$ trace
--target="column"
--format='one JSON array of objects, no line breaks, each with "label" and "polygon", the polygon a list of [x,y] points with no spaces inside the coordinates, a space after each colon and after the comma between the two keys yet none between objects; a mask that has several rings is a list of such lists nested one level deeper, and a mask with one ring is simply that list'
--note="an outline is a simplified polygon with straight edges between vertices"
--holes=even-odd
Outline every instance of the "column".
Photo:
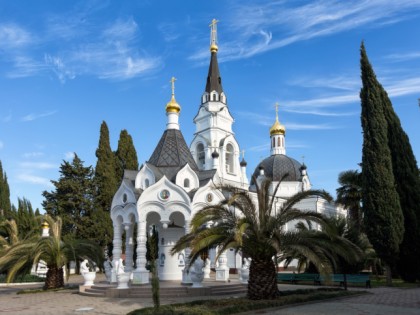
[{"label": "column", "polygon": [[[189,268],[190,260],[189,258],[191,251],[189,247],[188,246],[185,250],[185,266],[182,273],[182,284],[192,284],[189,273]],[[185,224],[184,228],[185,230],[185,234],[188,234],[190,231],[190,220],[185,220]]]},{"label": "column", "polygon": [[125,264],[125,272],[132,272],[133,268],[133,223],[125,223],[124,226],[125,231],[126,235],[126,244],[125,249],[126,247]]},{"label": "column", "polygon": [[146,268],[147,259],[146,258],[146,240],[147,242],[146,233],[147,233],[146,228],[146,221],[138,222],[137,239],[137,251],[136,249],[137,256],[136,263],[137,267],[133,273],[133,284],[149,284],[149,272]]},{"label": "column", "polygon": [[113,228],[114,233],[113,244],[113,254],[112,252],[113,259],[113,263],[112,261],[113,266],[111,276],[111,283],[117,283],[117,271],[115,267],[116,267],[118,262],[121,257],[121,251],[122,241],[121,232],[122,224],[117,222],[118,223],[114,223]]}]

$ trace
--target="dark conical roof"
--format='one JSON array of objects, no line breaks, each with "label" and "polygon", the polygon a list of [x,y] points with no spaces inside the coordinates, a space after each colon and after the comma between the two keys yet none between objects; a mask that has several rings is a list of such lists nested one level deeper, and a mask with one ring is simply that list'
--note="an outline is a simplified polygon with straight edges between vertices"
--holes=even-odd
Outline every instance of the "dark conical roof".
[{"label": "dark conical roof", "polygon": [[193,170],[198,171],[198,168],[194,160],[182,134],[180,130],[174,129],[167,129],[163,134],[158,144],[150,158],[148,162],[149,163],[159,168],[166,168],[164,167],[173,168],[183,168],[187,162]]},{"label": "dark conical roof", "polygon": [[217,58],[217,53],[215,52],[211,52],[211,58],[205,91],[209,93],[214,90],[219,93],[219,94],[223,92],[222,83],[219,70]]},{"label": "dark conical roof", "polygon": [[275,181],[280,181],[287,173],[288,175],[282,181],[301,181],[302,178],[300,169],[301,165],[298,161],[285,155],[280,154],[276,154],[269,157],[260,162],[256,168],[253,174],[253,178],[257,178],[260,172],[260,168],[264,169],[265,176]]}]

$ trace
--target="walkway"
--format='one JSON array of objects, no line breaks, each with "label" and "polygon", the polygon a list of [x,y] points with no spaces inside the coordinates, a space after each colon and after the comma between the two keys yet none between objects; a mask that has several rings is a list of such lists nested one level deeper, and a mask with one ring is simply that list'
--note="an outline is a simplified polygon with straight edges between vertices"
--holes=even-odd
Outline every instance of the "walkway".
[{"label": "walkway", "polygon": [[[90,315],[97,314],[122,315],[138,308],[152,306],[154,302],[150,299],[131,299],[97,298],[88,297],[79,295],[77,290],[70,290],[45,293],[16,295],[16,292],[22,289],[22,287],[0,287],[0,315],[39,315],[76,314],[86,314]],[[387,315],[394,314],[403,315],[420,314],[420,288],[410,289],[379,288],[368,290],[374,294],[319,303],[314,303],[274,310],[259,311],[246,314],[278,314],[287,315],[314,314],[367,315],[374,314]],[[160,302],[165,304],[188,301],[198,299],[194,298],[168,298]],[[311,286],[279,285],[280,290],[287,290],[307,287],[314,288]],[[82,283],[81,277],[71,276],[71,283]]]}]

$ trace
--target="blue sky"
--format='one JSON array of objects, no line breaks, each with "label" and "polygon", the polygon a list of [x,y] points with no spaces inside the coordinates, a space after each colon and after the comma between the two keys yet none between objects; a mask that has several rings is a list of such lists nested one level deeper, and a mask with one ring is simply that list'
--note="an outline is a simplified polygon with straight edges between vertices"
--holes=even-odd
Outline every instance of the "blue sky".
[{"label": "blue sky", "polygon": [[110,130],[111,146],[115,151],[120,131],[125,128],[132,135],[140,163],[147,161],[165,128],[166,118],[164,109],[171,96],[170,77],[176,76],[176,98],[182,109],[180,119],[181,129],[187,142],[191,142],[195,128],[193,122],[204,90],[209,61],[209,24],[213,18],[218,18],[219,64],[229,108],[235,119],[234,131],[248,163],[247,173],[251,174],[259,161],[269,155],[269,129],[275,118],[275,101],[280,103],[279,119],[287,128],[286,139],[287,155],[305,163],[314,188],[324,188],[335,196],[339,171],[357,168],[361,158],[362,136],[359,93],[360,89],[359,50],[362,39],[379,80],[387,91],[410,139],[416,158],[420,155],[419,109],[420,85],[420,0],[383,1],[379,0],[353,1],[111,1],[0,1],[0,158],[9,180],[12,202],[17,205],[17,197],[27,197],[35,207],[41,207],[42,191],[54,189],[49,180],[58,180],[61,161],[71,159],[73,151],[88,165],[96,165],[95,151],[98,145],[100,123],[106,121]]}]

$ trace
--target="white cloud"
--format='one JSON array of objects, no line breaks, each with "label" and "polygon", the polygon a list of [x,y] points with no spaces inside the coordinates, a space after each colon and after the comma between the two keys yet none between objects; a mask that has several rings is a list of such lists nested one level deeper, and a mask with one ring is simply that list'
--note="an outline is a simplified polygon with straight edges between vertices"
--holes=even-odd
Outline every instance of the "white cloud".
[{"label": "white cloud", "polygon": [[45,70],[45,64],[42,63],[32,59],[31,57],[20,55],[16,55],[18,56],[13,56],[13,70],[8,72],[6,77],[13,78],[18,78],[32,76],[37,74]]},{"label": "white cloud", "polygon": [[[258,2],[246,5],[242,2],[231,9],[232,14],[227,21],[225,27],[235,34],[235,38],[226,49],[226,44],[220,55],[220,61],[233,60],[245,58],[271,50],[280,48],[298,42],[308,40],[313,38],[331,35],[362,27],[378,27],[410,18],[413,12],[420,10],[420,2],[416,0],[402,0],[397,2],[385,0],[365,1],[366,0],[350,1],[322,0],[324,1],[312,1],[301,6],[302,2],[280,1]],[[201,60],[203,56],[203,51],[194,54],[191,59]]]},{"label": "white cloud", "polygon": [[28,152],[21,155],[25,158],[35,158],[44,156],[44,153],[42,152]]},{"label": "white cloud", "polygon": [[402,62],[411,60],[416,59],[420,59],[420,52],[415,52],[401,53],[391,54],[384,58],[395,62]]},{"label": "white cloud", "polygon": [[22,118],[21,120],[25,122],[32,121],[41,118],[53,115],[58,112],[55,109],[54,111],[50,111],[39,114],[36,114],[32,113],[27,115],[23,117]]},{"label": "white cloud", "polygon": [[0,49],[12,49],[21,47],[30,44],[32,40],[30,33],[25,30],[19,26],[14,24],[0,24]]},{"label": "white cloud", "polygon": [[52,70],[57,76],[61,83],[65,83],[66,79],[74,79],[76,76],[72,70],[68,69],[60,57],[54,57],[48,54],[44,54],[44,58],[46,65],[50,66]]},{"label": "white cloud", "polygon": [[162,34],[166,42],[170,42],[174,41],[180,37],[179,33],[177,32],[178,28],[178,24],[170,23],[163,23],[158,26],[159,31],[162,33]]},{"label": "white cloud", "polygon": [[124,80],[140,76],[162,67],[161,56],[151,56],[139,48],[140,29],[132,17],[117,20],[107,26],[99,25],[89,25],[84,18],[84,12],[75,12],[75,17],[55,16],[47,18],[47,32],[39,35],[43,42],[51,42],[56,51],[42,52],[43,59],[36,58],[37,47],[30,53],[23,48],[8,56],[12,63],[12,70],[7,71],[7,77],[12,78],[17,78],[33,76],[47,73],[51,70],[62,83],[81,75],[93,76],[104,79]]},{"label": "white cloud", "polygon": [[[334,125],[323,123],[325,124],[306,124],[289,122],[285,125],[286,129],[293,130],[321,130],[338,129],[339,127]],[[271,127],[274,121],[272,116],[267,116],[263,115],[253,112],[236,112],[245,119],[252,121],[264,126]]]}]

